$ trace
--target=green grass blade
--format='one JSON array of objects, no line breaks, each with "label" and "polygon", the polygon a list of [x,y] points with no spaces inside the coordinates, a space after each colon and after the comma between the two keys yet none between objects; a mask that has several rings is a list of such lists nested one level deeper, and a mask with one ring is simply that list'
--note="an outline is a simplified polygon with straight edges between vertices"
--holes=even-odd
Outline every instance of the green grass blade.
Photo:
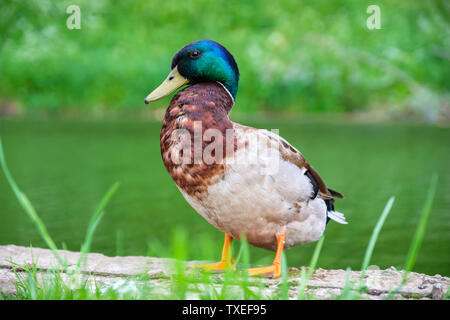
[{"label": "green grass blade", "polygon": [[346,269],[345,283],[340,295],[336,298],[339,300],[352,300],[356,298],[356,296],[355,296],[352,283],[350,282],[351,274],[351,269],[349,268]]},{"label": "green grass blade", "polygon": [[287,265],[288,265],[286,256],[285,252],[282,252],[282,259],[281,268],[282,270],[281,275],[282,279],[281,284],[281,299],[284,300],[288,300],[289,298],[289,292],[288,273],[288,269]]},{"label": "green grass blade", "polygon": [[316,267],[317,263],[322,247],[325,237],[326,236],[322,236],[317,243],[314,250],[307,273],[302,272],[301,284],[299,289],[298,298],[299,300],[303,300],[304,298],[306,288],[307,284],[313,273]]},{"label": "green grass blade", "polygon": [[56,245],[49,234],[44,224],[38,215],[31,203],[27,197],[20,189],[13,178],[7,166],[3,150],[2,142],[0,137],[0,164],[4,172],[8,182],[20,204],[27,214],[36,225],[41,236],[52,251],[60,264],[64,267],[64,263],[57,251],[58,249]]},{"label": "green grass blade", "polygon": [[85,239],[81,248],[81,253],[79,259],[77,263],[77,267],[80,267],[82,261],[87,253],[89,252],[92,241],[93,235],[104,213],[104,209],[107,204],[117,190],[119,186],[118,181],[112,186],[110,188],[102,199],[91,218],[89,222],[87,230]]},{"label": "green grass blade", "polygon": [[365,254],[361,269],[361,282],[363,278],[364,278],[366,269],[369,265],[373,252],[376,243],[381,229],[391,209],[395,199],[395,197],[391,197],[388,201],[373,231],[367,248]]},{"label": "green grass blade", "polygon": [[[244,294],[244,300],[250,299],[249,294],[250,292],[247,290],[249,282],[249,277],[247,269],[249,268],[250,260],[250,251],[248,243],[245,234],[240,234],[240,248],[234,264],[235,267],[241,267],[240,274],[241,275],[240,280],[240,285],[243,290]],[[240,265],[242,260],[242,265]]]},{"label": "green grass blade", "polygon": [[407,272],[411,271],[414,265],[423,240],[426,228],[427,222],[429,218],[435,194],[437,186],[438,177],[436,173],[434,173],[431,178],[431,181],[427,196],[424,207],[422,211],[418,225],[407,256],[405,267],[406,274]]}]

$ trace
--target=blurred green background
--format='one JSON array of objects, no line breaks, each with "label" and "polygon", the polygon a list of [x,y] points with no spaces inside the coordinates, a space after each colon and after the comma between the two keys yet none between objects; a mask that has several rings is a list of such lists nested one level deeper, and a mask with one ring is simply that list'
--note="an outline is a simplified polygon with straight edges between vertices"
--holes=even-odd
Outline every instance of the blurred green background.
[{"label": "blurred green background", "polygon": [[[223,44],[234,55],[242,75],[238,94],[239,111],[318,111],[339,112],[369,110],[418,115],[432,121],[449,117],[450,41],[450,10],[448,1],[363,1],[359,0],[339,1],[330,0],[306,1],[233,1],[171,1],[53,1],[47,0],[15,1],[8,0],[0,2],[0,95],[1,99],[26,109],[52,109],[75,108],[96,110],[142,107],[143,97],[168,74],[172,56],[182,46],[194,40],[211,39]],[[66,7],[72,4],[79,5],[81,10],[81,30],[69,30],[66,26]],[[371,4],[378,4],[381,10],[381,30],[368,30],[366,9]],[[159,106],[165,107],[165,102],[159,102]]]},{"label": "blurred green background", "polygon": [[[164,99],[148,106],[143,104],[144,97],[167,76],[173,54],[185,44],[198,39],[212,39],[222,44],[234,55],[241,73],[237,102],[231,114],[231,120],[259,128],[279,129],[280,134],[300,150],[330,186],[346,196],[335,204],[350,223],[344,227],[330,221],[318,266],[326,268],[360,268],[370,235],[388,198],[396,195],[396,201],[377,242],[372,262],[383,268],[393,265],[402,268],[424,204],[432,173],[439,175],[437,193],[424,241],[414,271],[450,275],[450,171],[449,85],[450,73],[450,6],[448,1],[141,1],[7,1],[0,1],[0,133],[12,174],[33,203],[59,246],[79,250],[89,218],[106,190],[117,180],[121,186],[111,202],[95,236],[92,250],[110,255],[136,255],[171,256],[170,245],[175,233],[186,235],[186,259],[218,259],[224,236],[197,214],[184,200],[162,165],[159,148],[160,119],[170,100]],[[5,179],[0,172],[0,244],[45,246],[37,232],[20,207]],[[315,243],[289,249],[287,256],[290,267],[308,264]],[[81,30],[67,30],[67,5],[76,4],[81,7]],[[366,8],[377,3],[381,9],[381,30],[368,30]],[[252,247],[252,264],[271,264],[273,253]]]}]

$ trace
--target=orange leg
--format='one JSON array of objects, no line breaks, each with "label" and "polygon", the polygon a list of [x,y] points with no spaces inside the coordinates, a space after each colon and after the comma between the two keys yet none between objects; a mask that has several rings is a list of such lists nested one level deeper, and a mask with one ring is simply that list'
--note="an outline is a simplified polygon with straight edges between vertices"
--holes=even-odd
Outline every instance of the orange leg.
[{"label": "orange leg", "polygon": [[221,261],[217,262],[217,263],[189,266],[189,268],[203,268],[203,270],[207,271],[214,270],[218,271],[222,271],[231,267],[234,260],[231,255],[231,250],[232,238],[229,234],[225,234],[225,239],[223,248],[222,253]]},{"label": "orange leg", "polygon": [[283,231],[277,238],[277,249],[275,257],[272,265],[264,267],[251,268],[247,270],[249,275],[262,275],[260,274],[267,275],[273,278],[277,278],[281,276],[281,261],[284,244],[286,236],[286,231]]}]

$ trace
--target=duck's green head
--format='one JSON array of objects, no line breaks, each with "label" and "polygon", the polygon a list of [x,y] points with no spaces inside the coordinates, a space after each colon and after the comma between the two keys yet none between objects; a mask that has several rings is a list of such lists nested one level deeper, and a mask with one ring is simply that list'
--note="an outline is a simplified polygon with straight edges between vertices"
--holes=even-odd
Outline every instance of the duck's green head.
[{"label": "duck's green head", "polygon": [[232,55],[221,45],[211,40],[200,40],[188,44],[179,50],[172,59],[171,71],[163,83],[145,98],[145,103],[158,100],[168,95],[183,85],[204,82],[213,82],[217,81],[224,85],[224,86],[235,99],[237,91],[239,78],[239,73],[237,65]]}]

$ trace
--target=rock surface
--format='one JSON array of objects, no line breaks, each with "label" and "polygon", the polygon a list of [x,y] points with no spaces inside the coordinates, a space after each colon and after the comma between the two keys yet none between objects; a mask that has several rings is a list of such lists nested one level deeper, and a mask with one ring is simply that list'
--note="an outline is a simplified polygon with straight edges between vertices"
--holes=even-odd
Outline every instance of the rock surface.
[{"label": "rock surface", "polygon": [[[121,257],[109,257],[96,253],[89,253],[86,258],[86,263],[77,274],[86,276],[95,286],[105,288],[126,288],[130,290],[143,281],[154,288],[151,298],[161,299],[167,296],[175,272],[173,267],[176,260],[164,258],[154,258],[137,256]],[[359,296],[364,299],[372,299],[376,300],[388,298],[399,299],[444,299],[450,284],[450,278],[438,275],[432,276],[412,272],[408,274],[406,282],[401,286],[405,271],[399,271],[392,267],[385,270],[379,270],[375,268],[366,271],[362,283],[366,289]],[[35,266],[39,280],[50,270],[61,269],[51,250],[47,249],[22,247],[13,245],[0,246],[0,292],[7,295],[16,295],[17,272],[18,276],[27,274],[22,266]],[[360,283],[361,271],[354,271],[316,269],[306,285],[306,295],[313,295],[314,299],[330,299],[343,294],[347,282],[352,284],[355,289]],[[281,279],[249,278],[249,286],[259,290],[261,296],[269,299],[278,292],[283,284]],[[187,299],[197,299],[206,291],[220,290],[224,278],[221,274],[211,276],[212,282],[208,284],[199,283],[188,288]],[[298,293],[302,286],[301,270],[294,268],[288,268],[288,294],[290,299],[297,299]],[[63,276],[69,279],[68,274],[74,273],[81,253],[62,250],[58,250],[59,255],[66,261],[67,268]],[[243,290],[236,285],[231,285],[229,290],[235,290],[238,298]],[[200,263],[195,261],[190,261],[186,265]],[[142,275],[147,276],[142,281]]]}]

